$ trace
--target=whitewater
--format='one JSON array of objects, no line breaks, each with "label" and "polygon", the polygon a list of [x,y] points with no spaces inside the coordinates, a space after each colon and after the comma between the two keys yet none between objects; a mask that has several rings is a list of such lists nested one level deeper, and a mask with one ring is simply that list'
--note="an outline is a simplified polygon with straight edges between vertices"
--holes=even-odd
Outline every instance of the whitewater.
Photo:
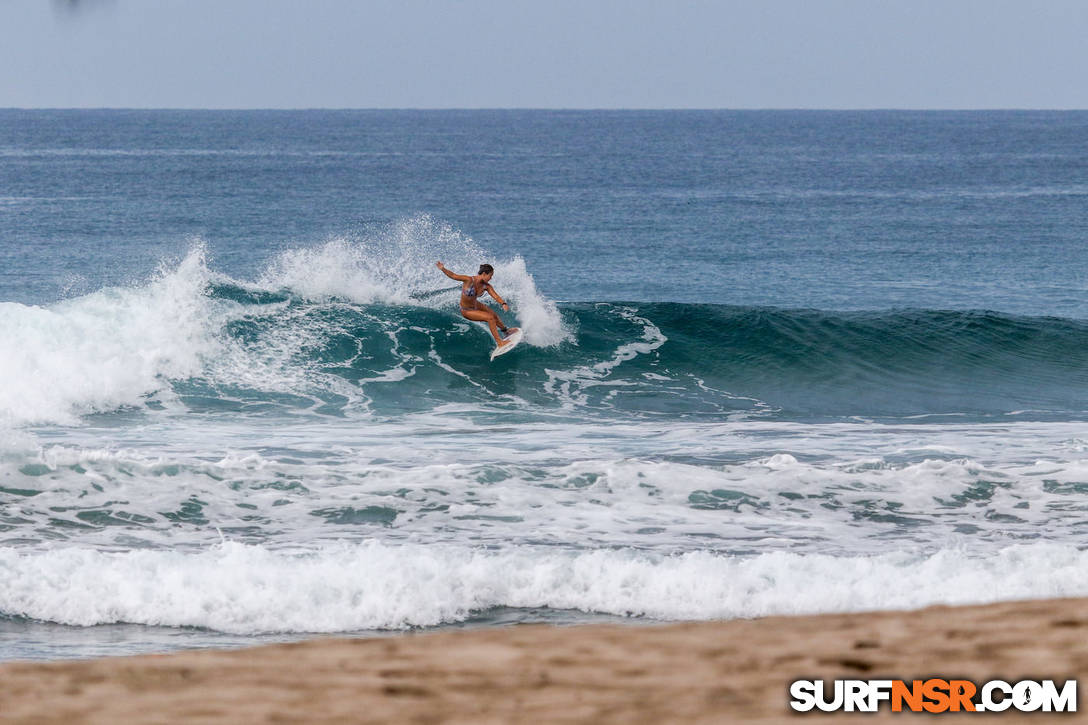
[{"label": "whitewater", "polygon": [[[803,328],[829,349],[798,362],[777,339],[758,341],[812,313],[607,303],[561,306],[539,294],[522,260],[498,261],[496,277],[526,330],[529,350],[500,366],[487,363],[487,332],[455,317],[456,289],[438,291],[423,258],[397,261],[400,277],[374,271],[367,247],[336,241],[283,254],[253,283],[212,272],[203,243],[133,287],[110,288],[45,307],[6,303],[2,330],[11,344],[3,354],[5,440],[1,610],[8,616],[79,626],[119,623],[202,628],[234,634],[332,632],[442,625],[497,608],[569,610],[665,620],[906,607],[1088,591],[1085,554],[1077,547],[1087,464],[1079,425],[1017,410],[994,413],[991,391],[953,410],[920,408],[910,395],[930,358],[896,343],[898,367],[870,365],[874,342],[851,343],[881,320],[826,317]],[[1079,324],[966,315],[941,353],[947,385],[957,384],[956,353],[973,358],[979,346],[1007,349],[1008,327],[1037,326],[1023,335],[1086,334]],[[823,379],[850,378],[855,395],[838,402],[734,394],[720,386],[745,383],[753,355],[763,376],[777,364],[776,386]],[[1008,398],[1059,374],[1031,354],[1018,382],[1006,358],[993,362]],[[882,396],[859,401],[864,375],[904,386],[894,420]],[[694,317],[713,331],[693,344],[671,343],[667,331],[676,315]],[[464,267],[483,253],[469,247],[458,259],[439,233],[428,243]],[[929,346],[946,324],[933,315],[913,313]],[[717,332],[748,325],[743,345]],[[826,420],[835,406],[853,406],[837,423]],[[962,331],[969,324],[989,325],[972,341]],[[1035,457],[1040,439],[1048,441],[1046,459]],[[1035,531],[1045,522],[1052,534],[1042,542]],[[815,425],[806,409],[823,404]]]},{"label": "whitewater", "polygon": [[[0,181],[11,187],[0,229],[13,269],[0,284],[0,658],[51,658],[244,643],[319,633],[377,634],[413,628],[588,621],[640,622],[900,608],[1088,594],[1084,525],[1088,487],[1088,301],[1083,289],[1083,184],[1039,162],[1029,183],[991,174],[977,184],[957,169],[964,147],[985,166],[989,148],[959,116],[849,116],[868,145],[817,133],[829,122],[820,115],[536,115],[532,133],[505,115],[241,114],[254,135],[220,138],[227,115],[148,113],[144,124],[173,119],[180,136],[145,136],[135,121],[35,111],[37,142],[0,143]],[[459,288],[434,269],[438,260],[460,273],[487,262],[526,344],[491,363],[489,332],[457,314]],[[875,154],[869,146],[901,143],[888,126],[917,124],[913,143],[930,144],[935,127],[961,143],[904,157]],[[1010,138],[1003,169],[1022,169],[1036,157],[1017,147],[1033,120],[985,117]],[[400,212],[398,193],[421,207],[437,175],[448,198],[470,197],[439,213]],[[1035,203],[1025,189],[1056,187],[1046,209],[1024,206],[1020,237],[1007,236],[1011,205]],[[125,199],[100,188],[68,188],[72,171],[115,175]],[[407,180],[391,177],[388,155],[359,152],[376,138],[397,146]],[[647,127],[670,129],[643,151],[616,153],[615,138],[640,139]],[[466,153],[480,169],[471,186],[434,159],[460,167]],[[56,123],[87,148],[57,152]],[[373,221],[348,224],[349,208],[372,208]],[[195,220],[174,204],[179,195],[208,214]],[[911,171],[935,158],[937,184]],[[983,231],[956,222],[965,204]],[[1055,231],[1039,249],[1018,240]],[[552,209],[551,225],[531,221],[540,207]],[[0,129],[29,120],[3,111]],[[1058,132],[1082,118],[1049,118]],[[716,147],[724,128],[739,146]],[[28,188],[52,177],[55,190]]]}]

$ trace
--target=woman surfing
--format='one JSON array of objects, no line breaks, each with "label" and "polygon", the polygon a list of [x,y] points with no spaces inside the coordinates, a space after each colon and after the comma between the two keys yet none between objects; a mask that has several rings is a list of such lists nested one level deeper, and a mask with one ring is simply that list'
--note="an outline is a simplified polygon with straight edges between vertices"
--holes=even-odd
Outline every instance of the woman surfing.
[{"label": "woman surfing", "polygon": [[[462,283],[460,306],[462,316],[468,320],[486,322],[496,342],[496,350],[510,344],[509,336],[517,332],[519,328],[507,328],[496,312],[478,298],[485,292],[498,302],[505,311],[509,311],[509,306],[490,285],[495,269],[489,264],[481,264],[477,275],[473,276],[454,274],[440,261],[435,265],[447,276]],[[501,331],[504,337],[499,336]]]}]

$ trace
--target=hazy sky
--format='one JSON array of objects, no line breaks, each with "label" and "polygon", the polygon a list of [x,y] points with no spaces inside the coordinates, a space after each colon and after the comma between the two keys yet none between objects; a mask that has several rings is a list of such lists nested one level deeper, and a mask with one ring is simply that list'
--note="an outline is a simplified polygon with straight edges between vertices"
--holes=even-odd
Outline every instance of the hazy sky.
[{"label": "hazy sky", "polygon": [[0,0],[0,107],[375,108],[525,107],[540,108],[1088,108],[1088,0],[1075,0],[455,0]]}]

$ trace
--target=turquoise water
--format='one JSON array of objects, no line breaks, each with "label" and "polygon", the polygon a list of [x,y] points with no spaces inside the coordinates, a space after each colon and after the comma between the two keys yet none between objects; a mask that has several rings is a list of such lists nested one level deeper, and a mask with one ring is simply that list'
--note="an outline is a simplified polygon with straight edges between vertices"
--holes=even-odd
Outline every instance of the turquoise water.
[{"label": "turquoise water", "polygon": [[[0,657],[49,658],[244,643],[308,634],[602,618],[705,619],[1088,593],[1082,495],[1088,488],[1088,246],[1088,113],[726,112],[241,112],[0,110],[0,537]],[[489,261],[526,343],[492,364],[488,333],[457,315],[457,290],[433,265],[438,260],[464,274]]]}]

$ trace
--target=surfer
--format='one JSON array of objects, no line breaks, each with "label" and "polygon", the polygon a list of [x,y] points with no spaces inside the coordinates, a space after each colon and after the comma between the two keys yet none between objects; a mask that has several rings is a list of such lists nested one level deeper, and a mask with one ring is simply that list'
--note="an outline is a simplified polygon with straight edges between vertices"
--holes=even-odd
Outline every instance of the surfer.
[{"label": "surfer", "polygon": [[462,283],[460,306],[462,316],[467,319],[487,323],[499,349],[510,342],[499,335],[501,331],[505,337],[517,332],[519,328],[507,328],[494,310],[478,299],[485,292],[500,303],[504,311],[509,311],[509,306],[490,285],[495,269],[489,264],[481,264],[477,275],[473,276],[454,274],[440,261],[435,265],[447,276]]}]

